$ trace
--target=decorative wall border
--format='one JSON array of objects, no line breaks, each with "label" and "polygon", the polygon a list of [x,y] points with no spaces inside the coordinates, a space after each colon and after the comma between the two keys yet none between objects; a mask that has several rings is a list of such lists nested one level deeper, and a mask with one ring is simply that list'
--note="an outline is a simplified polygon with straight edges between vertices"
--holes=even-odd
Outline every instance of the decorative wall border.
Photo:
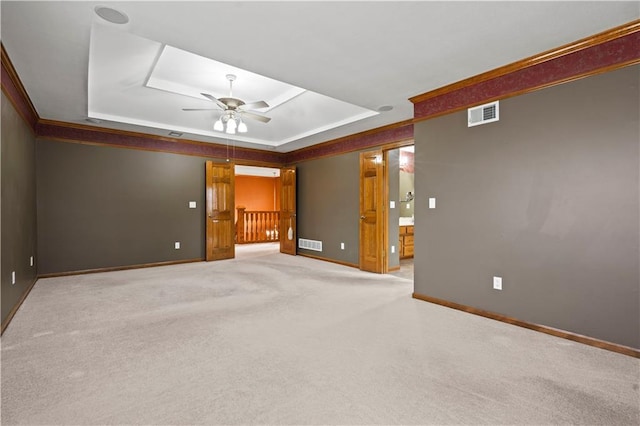
[{"label": "decorative wall border", "polygon": [[382,146],[389,143],[405,141],[413,139],[413,120],[408,120],[400,122],[358,133],[300,149],[287,153],[285,157],[286,164],[294,164],[299,162],[337,155],[369,148]]},{"label": "decorative wall border", "polygon": [[36,110],[24,88],[5,50],[4,46],[0,42],[1,74],[1,84],[2,90],[13,105],[17,112],[30,127],[34,134],[39,117]]},{"label": "decorative wall border", "polygon": [[196,156],[208,158],[229,158],[237,164],[261,165],[278,167],[283,164],[284,154],[271,151],[237,147],[218,144],[171,138],[135,132],[101,128],[85,125],[40,119],[36,127],[36,136],[45,139],[115,147]]},{"label": "decorative wall border", "polygon": [[640,19],[604,32],[487,72],[429,92],[410,98],[414,105],[414,122],[458,111],[476,105],[523,94],[570,81],[610,71],[640,62]]}]

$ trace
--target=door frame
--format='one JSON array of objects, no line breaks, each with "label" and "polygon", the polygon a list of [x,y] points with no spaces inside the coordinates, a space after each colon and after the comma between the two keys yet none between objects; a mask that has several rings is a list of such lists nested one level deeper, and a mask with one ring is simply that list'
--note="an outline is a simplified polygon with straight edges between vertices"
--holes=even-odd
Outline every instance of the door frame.
[{"label": "door frame", "polygon": [[[384,205],[386,219],[389,217],[389,208],[390,210],[389,201],[389,160],[389,152],[392,150],[415,145],[415,141],[412,137],[412,139],[400,141],[396,143],[385,145],[382,148],[384,161],[386,166],[384,170]],[[389,273],[389,256],[386,248],[389,248],[389,240],[390,240],[388,218],[384,229],[384,238],[383,236],[385,250],[384,267],[384,273]]]},{"label": "door frame", "polygon": [[297,255],[297,207],[296,203],[297,195],[297,168],[294,166],[280,168],[280,227],[279,232],[280,248],[280,252],[286,254],[293,255]]},{"label": "door frame", "polygon": [[[389,272],[389,255],[388,251],[389,243],[389,226],[388,222],[389,212],[389,151],[407,146],[414,146],[416,141],[412,138],[383,145],[377,149],[364,151],[365,152],[381,151],[383,162],[382,174],[381,213],[383,218],[382,235],[379,243],[383,246],[378,248],[378,253],[381,253],[381,265],[376,272],[385,274]],[[359,268],[362,269],[361,258],[359,255]],[[361,239],[359,230],[359,245]],[[357,214],[361,215],[360,210]]]}]

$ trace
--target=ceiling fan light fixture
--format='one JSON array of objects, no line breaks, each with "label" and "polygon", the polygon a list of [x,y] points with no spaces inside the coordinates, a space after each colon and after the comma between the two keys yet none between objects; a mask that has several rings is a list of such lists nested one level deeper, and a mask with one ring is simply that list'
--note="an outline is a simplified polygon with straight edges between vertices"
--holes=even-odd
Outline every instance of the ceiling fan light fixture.
[{"label": "ceiling fan light fixture", "polygon": [[[214,122],[213,131],[224,132],[232,135],[237,133],[248,133],[248,126],[243,122],[243,113],[246,117],[266,123],[272,119],[270,118],[249,110],[253,108],[259,109],[270,107],[265,101],[259,101],[247,103],[240,99],[234,98],[232,93],[233,81],[237,78],[232,73],[225,76],[229,82],[229,97],[217,98],[210,94],[202,92],[201,95],[205,98],[215,103],[222,111],[221,116]],[[210,108],[200,109],[202,108],[183,108],[184,111],[189,111],[210,110]]]},{"label": "ceiling fan light fixture", "polygon": [[226,128],[225,130],[227,134],[231,135],[235,135],[237,126],[236,121],[233,117],[228,116],[226,122]]}]

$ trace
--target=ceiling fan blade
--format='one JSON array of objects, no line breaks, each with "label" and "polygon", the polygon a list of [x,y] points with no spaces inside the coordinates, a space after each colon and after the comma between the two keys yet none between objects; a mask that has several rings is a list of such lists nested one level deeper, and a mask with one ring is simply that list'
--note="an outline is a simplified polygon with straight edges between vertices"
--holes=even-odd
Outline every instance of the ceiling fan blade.
[{"label": "ceiling fan blade", "polygon": [[241,106],[241,109],[247,110],[256,109],[267,108],[270,106],[264,101],[258,101],[256,102],[249,103]]},{"label": "ceiling fan blade", "polygon": [[207,111],[218,110],[217,108],[182,108],[183,111]]},{"label": "ceiling fan blade", "polygon": [[227,108],[227,106],[222,102],[213,96],[209,94],[205,93],[202,93],[200,94],[213,102],[215,102],[219,107],[223,109],[223,110]]},{"label": "ceiling fan blade", "polygon": [[260,121],[266,123],[268,123],[271,119],[271,118],[248,111],[241,111],[241,114],[245,117]]}]

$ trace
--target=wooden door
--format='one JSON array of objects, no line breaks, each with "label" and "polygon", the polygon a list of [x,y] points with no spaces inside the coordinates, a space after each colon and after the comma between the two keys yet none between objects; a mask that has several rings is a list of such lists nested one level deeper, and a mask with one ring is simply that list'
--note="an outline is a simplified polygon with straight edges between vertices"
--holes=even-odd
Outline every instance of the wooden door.
[{"label": "wooden door", "polygon": [[235,227],[234,223],[235,201],[235,182],[234,165],[230,163],[214,163],[207,160],[206,165],[206,211],[207,215],[206,230],[206,261],[235,258]]},{"label": "wooden door", "polygon": [[280,252],[287,254],[296,255],[297,240],[296,223],[296,170],[294,166],[287,168],[282,168],[280,172],[281,180],[280,215],[280,228],[279,232],[280,238]]},{"label": "wooden door", "polygon": [[360,206],[359,261],[361,270],[379,273],[383,273],[385,261],[384,256],[384,237],[385,215],[383,195],[384,181],[384,165],[382,150],[360,153]]}]

